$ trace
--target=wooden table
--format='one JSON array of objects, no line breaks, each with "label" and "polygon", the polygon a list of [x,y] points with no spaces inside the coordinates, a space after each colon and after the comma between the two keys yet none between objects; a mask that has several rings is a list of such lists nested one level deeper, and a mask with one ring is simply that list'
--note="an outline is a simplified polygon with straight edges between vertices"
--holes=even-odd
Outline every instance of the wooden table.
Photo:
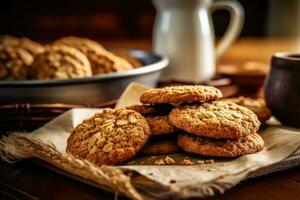
[{"label": "wooden table", "polygon": [[[83,200],[87,199],[91,200],[96,199],[105,200],[114,198],[113,194],[73,180],[43,168],[29,160],[13,164],[0,162],[0,199],[18,200],[25,199],[33,200],[37,199],[54,200],[60,199],[69,200],[78,199]],[[300,198],[300,170],[296,169],[292,169],[287,171],[277,173],[243,182],[231,189],[222,195],[218,195],[210,199],[277,199],[284,200]],[[298,41],[290,39],[239,39],[226,53],[218,63],[237,64],[248,61],[257,61],[268,62],[272,54],[277,51],[294,51],[298,49]],[[103,45],[144,49],[150,49],[151,45],[150,41],[144,40],[119,40],[117,41],[103,41]]]}]

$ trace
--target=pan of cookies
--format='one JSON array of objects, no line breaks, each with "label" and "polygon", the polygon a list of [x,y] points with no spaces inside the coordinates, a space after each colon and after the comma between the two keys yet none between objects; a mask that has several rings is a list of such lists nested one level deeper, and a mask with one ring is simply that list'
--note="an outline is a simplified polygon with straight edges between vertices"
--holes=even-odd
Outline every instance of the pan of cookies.
[{"label": "pan of cookies", "polygon": [[93,105],[117,99],[130,82],[138,82],[151,87],[155,87],[158,81],[161,70],[168,65],[168,58],[153,53],[140,50],[122,49],[107,49],[97,42],[89,39],[71,36],[61,38],[48,44],[43,45],[26,38],[21,38],[5,35],[0,37],[0,104],[30,103],[31,104],[51,104],[56,103],[82,105]]}]

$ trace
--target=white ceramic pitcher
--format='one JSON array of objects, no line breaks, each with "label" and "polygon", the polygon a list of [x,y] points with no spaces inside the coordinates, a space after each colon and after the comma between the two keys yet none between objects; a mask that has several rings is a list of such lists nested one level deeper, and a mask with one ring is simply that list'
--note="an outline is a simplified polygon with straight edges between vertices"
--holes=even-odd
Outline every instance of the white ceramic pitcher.
[{"label": "white ceramic pitcher", "polygon": [[[216,59],[222,55],[232,42],[236,39],[240,32],[243,25],[244,17],[244,12],[242,6],[237,2],[233,0],[222,1],[222,0],[214,2],[211,0],[152,0],[157,10],[153,33],[153,43],[154,51],[163,55],[168,56],[170,60],[170,64],[162,74],[161,79],[165,81],[170,80],[174,80],[199,82],[208,80],[215,76],[216,69]],[[231,18],[228,28],[220,42],[215,50],[214,45],[214,33],[211,15],[213,11],[223,9],[229,11]]]}]

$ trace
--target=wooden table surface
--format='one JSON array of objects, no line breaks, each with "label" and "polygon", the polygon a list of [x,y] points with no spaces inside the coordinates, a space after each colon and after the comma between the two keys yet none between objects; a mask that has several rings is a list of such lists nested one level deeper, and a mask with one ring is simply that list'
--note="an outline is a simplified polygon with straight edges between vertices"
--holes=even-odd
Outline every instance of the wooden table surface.
[{"label": "wooden table surface", "polygon": [[[0,199],[18,200],[24,199],[28,199],[32,200],[36,199],[55,200],[59,199],[70,200],[78,199],[83,200],[95,200],[93,199],[105,200],[114,198],[113,194],[73,180],[43,168],[29,160],[11,164],[0,162]],[[300,199],[300,169],[296,168],[243,182],[231,189],[221,196],[221,194],[209,199],[277,199],[283,200]],[[296,40],[290,39],[261,39],[248,38],[238,40],[226,53],[218,63],[225,64],[237,64],[249,61],[254,61],[269,62],[270,57],[274,52],[281,51],[296,51],[300,43]],[[151,45],[150,41],[144,40],[119,40],[117,41],[103,41],[103,44],[109,46],[145,49],[151,49]]]}]

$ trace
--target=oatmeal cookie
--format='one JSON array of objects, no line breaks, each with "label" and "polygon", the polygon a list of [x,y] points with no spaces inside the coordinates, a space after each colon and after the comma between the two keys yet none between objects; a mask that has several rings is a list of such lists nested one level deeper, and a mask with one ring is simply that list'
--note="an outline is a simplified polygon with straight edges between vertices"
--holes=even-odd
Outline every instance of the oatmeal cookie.
[{"label": "oatmeal cookie", "polygon": [[0,36],[0,46],[12,46],[24,49],[34,57],[44,51],[44,47],[40,44],[29,39],[24,37],[25,38],[19,38],[12,36],[6,35],[2,35],[4,36]]},{"label": "oatmeal cookie", "polygon": [[216,100],[222,97],[222,95],[221,91],[214,87],[210,86],[205,86],[199,85],[197,86],[173,86],[169,87],[161,88],[150,89],[143,93],[140,99],[142,103],[156,104],[167,103],[172,103],[176,104],[180,103],[199,102],[204,102],[214,100]]},{"label": "oatmeal cookie", "polygon": [[0,46],[0,79],[3,80],[23,80],[27,79],[28,75],[29,67],[33,60],[33,56],[23,49],[17,47],[11,46]]},{"label": "oatmeal cookie", "polygon": [[30,71],[31,78],[36,79],[65,79],[72,78],[87,77],[92,76],[91,67],[89,62],[85,55],[76,49],[71,47],[60,45],[54,45],[52,46],[47,46],[44,52],[36,57],[31,67],[31,73]]},{"label": "oatmeal cookie", "polygon": [[117,164],[133,157],[143,148],[150,136],[150,129],[144,117],[140,114],[132,110],[122,109],[105,109],[103,112],[97,113],[92,117],[84,121],[73,130],[67,142],[67,151],[77,157],[82,159],[86,159],[98,165],[108,164],[107,165]]},{"label": "oatmeal cookie", "polygon": [[267,107],[265,102],[263,98],[254,99],[252,98],[240,96],[240,97],[235,98],[231,98],[225,99],[222,101],[232,102],[245,107],[249,109],[254,112],[262,123],[268,120],[272,115],[272,114],[268,107]]},{"label": "oatmeal cookie", "polygon": [[127,51],[120,49],[116,49],[112,51],[114,52],[113,53],[118,56],[128,61],[133,67],[133,68],[137,68],[143,65],[142,64],[140,61],[129,54],[128,51]]},{"label": "oatmeal cookie", "polygon": [[102,45],[95,41],[85,38],[70,36],[66,37],[64,37],[59,39],[54,42],[54,44],[60,44],[73,47],[78,49],[79,50],[84,53],[88,53],[88,51],[106,51],[104,47]]},{"label": "oatmeal cookie", "polygon": [[65,37],[60,39],[55,42],[55,44],[61,44],[73,47],[79,50],[85,54],[89,60],[91,64],[93,74],[99,74],[115,72],[124,71],[133,69],[132,65],[127,61],[124,59],[117,56],[106,50],[98,43],[94,41],[84,38],[69,36],[70,37]]},{"label": "oatmeal cookie", "polygon": [[176,137],[167,137],[161,136],[157,138],[156,137],[152,137],[147,143],[143,149],[142,148],[141,154],[146,155],[153,156],[158,155],[169,154],[173,154],[177,152],[179,150],[176,143]]},{"label": "oatmeal cookie", "polygon": [[158,135],[162,135],[174,133],[177,129],[170,123],[168,116],[147,116],[146,119],[149,125],[151,131],[151,135],[154,136]]},{"label": "oatmeal cookie", "polygon": [[179,147],[183,150],[187,152],[192,153],[208,156],[225,157],[237,157],[242,155],[254,153],[259,151],[263,149],[264,142],[260,135],[254,133],[238,139],[214,139],[196,136],[189,134],[185,134],[179,135],[177,143]]},{"label": "oatmeal cookie", "polygon": [[239,138],[253,133],[258,131],[260,124],[258,120],[256,115],[250,110],[244,107],[238,105],[234,103],[218,101],[213,101],[211,102],[207,102],[200,105],[188,105],[182,106],[175,108],[170,112],[169,117],[171,123],[176,127],[185,131],[196,135],[208,137],[213,138]]}]

